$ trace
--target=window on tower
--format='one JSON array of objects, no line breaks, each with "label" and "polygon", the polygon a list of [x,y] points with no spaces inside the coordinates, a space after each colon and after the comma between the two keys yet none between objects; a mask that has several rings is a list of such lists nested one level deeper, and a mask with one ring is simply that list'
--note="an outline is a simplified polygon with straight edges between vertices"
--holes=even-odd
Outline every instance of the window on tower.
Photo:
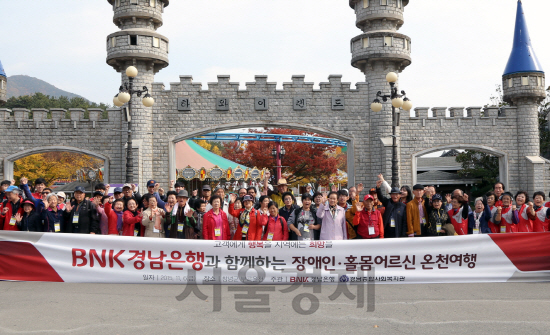
[{"label": "window on tower", "polygon": [[370,42],[369,37],[365,37],[367,38],[363,38],[363,48],[368,48],[370,44]]},{"label": "window on tower", "polygon": [[529,78],[528,76],[524,76],[523,78],[522,76],[522,86],[528,86],[529,84]]},{"label": "window on tower", "polygon": [[538,76],[537,79],[537,85],[540,86],[538,87],[543,86],[542,83],[542,77]]},{"label": "window on tower", "polygon": [[4,87],[4,81],[2,80],[0,80],[0,89],[2,89],[3,91]]},{"label": "window on tower", "polygon": [[363,8],[368,8],[369,6],[369,0],[363,0]]},{"label": "window on tower", "polygon": [[385,36],[384,39],[384,46],[393,46],[393,37],[391,36]]},{"label": "window on tower", "polygon": [[513,87],[513,80],[514,79],[510,78],[508,80],[508,87],[511,88]]},{"label": "window on tower", "polygon": [[153,44],[152,46],[156,48],[160,48],[160,39],[157,37],[153,37]]},{"label": "window on tower", "polygon": [[120,0],[116,0],[115,2],[115,6],[116,8],[120,7],[121,3],[120,5]]},{"label": "window on tower", "polygon": [[398,8],[402,8],[403,7],[402,2],[402,0],[397,0],[396,3],[396,4]]},{"label": "window on tower", "polygon": [[156,7],[156,0],[150,0],[150,7]]},{"label": "window on tower", "polygon": [[138,4],[138,0],[130,0],[130,4],[138,5],[136,4]]},{"label": "window on tower", "polygon": [[130,45],[138,45],[137,40],[137,35],[129,35]]},{"label": "window on tower", "polygon": [[110,43],[111,47],[116,47],[116,37],[111,37],[110,39]]},{"label": "window on tower", "polygon": [[386,6],[388,4],[388,0],[380,0],[380,5]]}]

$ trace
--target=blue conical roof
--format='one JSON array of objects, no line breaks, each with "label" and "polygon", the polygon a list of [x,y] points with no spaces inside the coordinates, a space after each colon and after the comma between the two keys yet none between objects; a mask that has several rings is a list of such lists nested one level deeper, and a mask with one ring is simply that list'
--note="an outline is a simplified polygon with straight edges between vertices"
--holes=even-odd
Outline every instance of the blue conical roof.
[{"label": "blue conical roof", "polygon": [[544,72],[536,56],[532,46],[523,9],[521,0],[518,0],[518,5],[517,9],[516,22],[513,48],[508,63],[504,72],[504,75],[526,72]]},{"label": "blue conical roof", "polygon": [[0,76],[8,77],[6,76],[8,75],[6,75],[1,62],[0,60]]}]

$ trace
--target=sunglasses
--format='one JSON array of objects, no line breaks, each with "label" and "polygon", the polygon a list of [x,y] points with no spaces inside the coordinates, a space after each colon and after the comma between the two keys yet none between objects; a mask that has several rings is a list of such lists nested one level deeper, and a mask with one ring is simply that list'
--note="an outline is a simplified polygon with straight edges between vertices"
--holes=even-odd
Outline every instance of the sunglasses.
[{"label": "sunglasses", "polygon": [[43,195],[48,195],[52,192],[42,192]]}]

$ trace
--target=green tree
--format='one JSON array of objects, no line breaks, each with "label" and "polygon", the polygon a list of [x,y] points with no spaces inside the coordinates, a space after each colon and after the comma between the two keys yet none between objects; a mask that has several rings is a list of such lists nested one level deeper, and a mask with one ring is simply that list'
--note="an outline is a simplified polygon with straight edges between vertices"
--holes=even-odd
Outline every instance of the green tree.
[{"label": "green tree", "polygon": [[462,170],[458,171],[459,176],[477,179],[481,179],[482,183],[473,187],[472,190],[472,194],[474,197],[481,196],[492,189],[493,185],[498,181],[499,175],[499,159],[492,155],[472,150],[466,150],[456,156],[456,161],[462,165]]}]

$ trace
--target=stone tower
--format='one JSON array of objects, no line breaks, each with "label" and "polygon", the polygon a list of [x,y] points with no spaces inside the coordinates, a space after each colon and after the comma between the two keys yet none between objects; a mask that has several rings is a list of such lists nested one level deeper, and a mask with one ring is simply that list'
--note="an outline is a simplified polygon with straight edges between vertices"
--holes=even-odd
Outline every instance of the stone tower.
[{"label": "stone tower", "polygon": [[4,105],[6,103],[7,99],[7,77],[4,70],[1,61],[0,63],[0,106]]},{"label": "stone tower", "polygon": [[[391,71],[398,74],[411,64],[411,39],[407,36],[397,32],[404,23],[403,12],[409,0],[350,0],[349,4],[356,12],[356,26],[364,32],[351,40],[352,65],[364,73],[369,86],[369,101],[365,103],[368,107],[376,97],[377,92],[380,91],[384,94],[390,94],[390,86],[386,80],[386,74]],[[370,124],[368,130],[372,147],[370,173],[375,175],[381,172],[390,180],[391,172],[391,150],[392,120],[391,103],[384,103],[382,111],[375,113],[368,109]],[[397,130],[398,146],[399,153],[399,126]]]},{"label": "stone tower", "polygon": [[521,0],[518,0],[515,29],[513,48],[507,65],[503,75],[503,83],[504,101],[517,108],[518,136],[518,141],[521,145],[518,151],[520,172],[519,179],[520,185],[525,185],[525,189],[531,194],[538,186],[533,184],[537,181],[533,176],[542,175],[535,171],[534,161],[540,160],[540,145],[538,115],[538,106],[546,96],[545,88],[545,75],[534,51],[529,34]]},{"label": "stone tower", "polygon": [[[163,24],[162,15],[165,7],[169,5],[169,0],[107,0],[113,7],[114,14],[113,21],[121,30],[107,36],[107,63],[117,71],[121,73],[122,82],[128,82],[125,71],[128,66],[135,66],[138,70],[138,75],[134,80],[134,89],[141,90],[145,85],[152,94],[152,85],[155,73],[168,66],[169,40],[155,31]],[[141,99],[134,96],[132,107],[133,157],[133,163],[134,181],[139,183],[143,187],[146,178],[153,175],[151,164],[143,163],[152,159],[153,155],[151,134],[153,130],[152,108],[147,108],[141,103]]]}]

